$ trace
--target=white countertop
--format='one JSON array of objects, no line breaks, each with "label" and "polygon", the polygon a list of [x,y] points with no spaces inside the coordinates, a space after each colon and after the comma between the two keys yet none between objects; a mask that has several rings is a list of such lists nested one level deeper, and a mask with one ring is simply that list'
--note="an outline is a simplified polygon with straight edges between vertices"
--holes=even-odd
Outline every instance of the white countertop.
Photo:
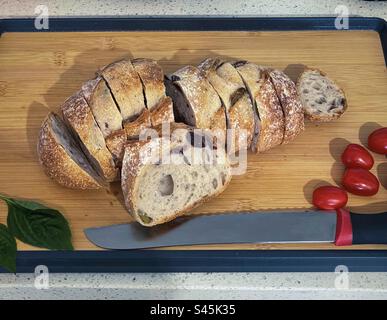
[{"label": "white countertop", "polygon": [[11,275],[0,275],[0,299],[109,299],[185,299],[189,300],[210,299],[243,299],[344,299],[387,299],[387,273],[348,273],[348,287],[340,289],[335,288],[336,273],[331,273],[164,273],[148,274],[142,273],[130,274],[52,274],[49,278],[49,288],[37,290],[34,285],[35,280],[34,275],[29,274]]},{"label": "white countertop", "polygon": [[339,5],[344,5],[348,7],[350,15],[375,16],[387,19],[387,2],[370,2],[358,0],[342,0],[338,1],[332,0],[317,1],[309,0],[198,0],[191,1],[185,0],[112,0],[108,1],[98,0],[92,0],[88,1],[80,0],[73,0],[59,1],[47,0],[43,1],[39,0],[19,1],[21,0],[0,0],[0,16],[29,16],[34,15],[34,10],[37,5],[44,4],[48,6],[50,15],[55,16],[111,15],[221,15],[233,15],[282,16],[296,15],[300,16],[309,15],[335,15],[335,8]]},{"label": "white countertop", "polygon": [[[336,273],[331,273],[209,273],[125,274],[51,274],[49,278],[49,289],[39,290],[34,287],[35,278],[33,274],[24,274],[16,275],[0,274],[0,299],[93,299],[264,299],[387,299],[387,273],[348,273],[348,287],[344,289],[335,289]],[[387,2],[367,2],[358,0],[324,1],[294,0],[290,1],[280,0],[200,0],[192,1],[170,0],[115,0],[105,1],[99,0],[83,1],[79,0],[55,1],[28,0],[30,1],[0,0],[0,18],[11,17],[29,17],[34,16],[35,7],[42,3],[47,5],[51,16],[136,15],[227,15],[235,16],[242,15],[269,16],[301,16],[334,15],[337,4],[348,6],[350,15],[372,16],[387,19]]]}]

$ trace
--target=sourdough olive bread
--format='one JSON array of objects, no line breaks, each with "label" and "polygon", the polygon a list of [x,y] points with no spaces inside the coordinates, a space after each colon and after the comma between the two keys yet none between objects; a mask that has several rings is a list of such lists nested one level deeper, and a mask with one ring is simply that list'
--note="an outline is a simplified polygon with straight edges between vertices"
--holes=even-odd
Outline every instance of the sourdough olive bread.
[{"label": "sourdough olive bread", "polygon": [[225,108],[227,123],[228,134],[227,139],[227,144],[228,152],[233,153],[243,147],[249,149],[256,129],[254,108],[252,104],[244,84],[236,69],[229,63],[216,58],[208,58],[201,63],[199,67],[205,75],[208,80],[218,94]]},{"label": "sourdough olive bread", "polygon": [[179,128],[174,130],[171,137],[163,136],[153,139],[128,143],[125,150],[121,175],[121,183],[127,209],[138,222],[145,226],[152,226],[169,221],[181,215],[223,191],[231,180],[230,166],[224,148],[213,148],[211,141],[212,137],[205,134],[204,130]]},{"label": "sourdough olive bread", "polygon": [[270,69],[268,71],[270,78],[280,102],[284,116],[284,134],[282,143],[286,144],[290,142],[296,138],[304,129],[304,114],[301,101],[298,95],[296,85],[283,71]]},{"label": "sourdough olive bread", "polygon": [[102,180],[89,163],[86,157],[72,135],[59,116],[50,112],[43,122],[40,130],[37,148],[40,163],[47,175],[61,185],[68,188],[79,189],[99,189],[103,184]]},{"label": "sourdough olive bread", "polygon": [[133,66],[135,70],[138,74],[142,82],[146,106],[149,110],[153,110],[160,102],[165,96],[164,75],[163,71],[160,65],[154,60],[150,59],[138,58],[131,61]]},{"label": "sourdough olive bread", "polygon": [[123,119],[105,82],[100,76],[94,79],[87,81],[82,87],[81,91],[89,106],[90,107],[95,119],[101,130],[104,137],[108,137],[111,133],[121,129]]},{"label": "sourdough olive bread", "polygon": [[126,121],[135,119],[145,108],[145,98],[143,92],[143,86],[140,78],[133,66],[130,60],[125,59],[114,63],[113,63],[103,68],[99,73],[105,80],[112,94],[121,113],[123,120]]},{"label": "sourdough olive bread", "polygon": [[258,153],[266,151],[282,143],[284,134],[284,116],[280,103],[273,85],[267,72],[266,67],[262,67],[255,64],[244,61],[239,61],[232,63],[241,76],[247,88],[256,110],[259,121],[259,134],[254,137],[252,145],[252,150]]},{"label": "sourdough olive bread", "polygon": [[327,122],[339,118],[347,110],[347,101],[343,90],[332,80],[324,73],[317,69],[306,69],[300,76],[297,82],[297,87],[298,93],[301,99],[305,114],[305,116],[308,120],[320,122]]},{"label": "sourdough olive bread", "polygon": [[67,99],[61,107],[63,117],[68,127],[79,143],[83,151],[86,155],[89,161],[101,177],[102,177],[109,182],[116,180],[118,172],[115,166],[112,155],[107,148],[103,135],[95,120],[90,108],[87,103],[82,94],[79,92]]},{"label": "sourdough olive bread", "polygon": [[[214,129],[224,129],[226,125],[226,119],[224,112],[218,112],[222,107],[221,100],[216,92],[198,68],[193,66],[186,66],[171,74],[168,78],[172,83],[168,84],[169,88],[168,93],[172,98],[174,102],[174,110],[177,115],[177,119],[191,126],[204,129],[213,129],[214,122],[218,127],[220,123],[225,126],[221,128],[215,127]],[[216,117],[220,117],[223,119],[213,119]],[[171,88],[172,85],[176,88]]]}]

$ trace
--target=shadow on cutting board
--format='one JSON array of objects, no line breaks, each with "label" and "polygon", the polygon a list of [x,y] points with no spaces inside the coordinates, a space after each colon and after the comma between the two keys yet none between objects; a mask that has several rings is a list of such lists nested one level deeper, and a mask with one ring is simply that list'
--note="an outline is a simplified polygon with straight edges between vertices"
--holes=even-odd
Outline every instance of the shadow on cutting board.
[{"label": "shadow on cutting board", "polygon": [[341,161],[341,155],[347,146],[351,142],[343,138],[335,138],[330,141],[329,146],[329,150],[331,155],[335,161],[332,165],[331,170],[331,176],[334,182],[340,187],[341,183],[345,168],[342,162]]},{"label": "shadow on cutting board", "polygon": [[367,148],[368,144],[368,136],[374,131],[383,127],[379,123],[373,122],[366,122],[360,127],[359,132],[359,139],[362,145],[366,148]]},{"label": "shadow on cutting board", "polygon": [[332,184],[324,180],[318,179],[313,179],[305,184],[303,188],[303,191],[305,199],[312,205],[313,205],[312,199],[313,191],[317,188],[323,186],[331,186]]}]

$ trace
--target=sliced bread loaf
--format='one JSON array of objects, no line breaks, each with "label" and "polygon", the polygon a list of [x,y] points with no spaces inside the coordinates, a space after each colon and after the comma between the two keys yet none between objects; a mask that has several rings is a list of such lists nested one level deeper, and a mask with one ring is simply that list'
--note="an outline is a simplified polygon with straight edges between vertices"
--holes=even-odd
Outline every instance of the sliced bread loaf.
[{"label": "sliced bread loaf", "polygon": [[255,123],[254,119],[255,115],[254,109],[244,84],[236,69],[229,62],[223,62],[219,59],[208,58],[201,63],[199,67],[206,76],[208,80],[220,97],[225,108],[227,123],[228,135],[227,144],[228,152],[232,153],[242,148],[242,141],[245,145],[244,148],[250,148],[255,129]]},{"label": "sliced bread loaf", "polygon": [[87,103],[82,94],[79,92],[68,99],[67,99],[61,108],[64,120],[74,136],[79,142],[80,146],[99,175],[109,182],[116,180],[118,172],[115,166],[112,155],[107,148],[105,142],[103,135],[94,118],[90,108]]},{"label": "sliced bread loaf", "polygon": [[128,138],[138,136],[143,129],[151,126],[151,120],[150,113],[148,109],[144,109],[140,115],[133,121],[128,122],[124,122],[124,126],[125,132]]},{"label": "sliced bread loaf", "polygon": [[169,221],[181,215],[223,191],[231,180],[230,166],[224,148],[213,149],[207,142],[211,138],[202,130],[184,129],[180,128],[173,131],[173,137],[160,136],[152,140],[138,141],[127,144],[123,162],[121,183],[127,209],[138,222],[145,226],[152,226]]},{"label": "sliced bread loaf", "polygon": [[259,134],[253,138],[252,150],[257,153],[266,151],[282,143],[284,134],[284,118],[282,109],[273,85],[267,72],[265,67],[261,67],[252,63],[244,61],[233,62],[233,64],[241,76],[247,88],[256,110],[259,120]]},{"label": "sliced bread loaf", "polygon": [[113,132],[122,129],[122,123],[123,119],[105,82],[100,76],[96,78],[88,81],[83,85],[81,90],[87,102],[90,107],[95,119],[101,130],[104,137],[108,136]]},{"label": "sliced bread loaf", "polygon": [[68,188],[79,189],[99,189],[103,184],[102,180],[90,164],[77,143],[59,116],[53,113],[49,113],[42,125],[40,130],[37,148],[39,160],[46,174],[58,183]]},{"label": "sliced bread loaf", "polygon": [[145,108],[145,100],[143,92],[143,88],[140,77],[139,77],[132,64],[129,60],[120,60],[122,61],[115,62],[103,68],[99,73],[105,80],[114,98],[116,103],[119,108],[124,121],[129,121],[135,119]]},{"label": "sliced bread loaf", "polygon": [[271,81],[272,82],[280,102],[283,111],[284,117],[284,121],[285,129],[282,143],[286,144],[290,142],[296,138],[304,129],[304,114],[301,101],[299,97],[295,83],[283,72],[279,70],[268,70]]},{"label": "sliced bread loaf", "polygon": [[301,98],[302,104],[304,109],[305,117],[311,121],[326,122],[340,118],[347,108],[347,101],[344,92],[334,81],[327,77],[324,73],[317,69],[306,69],[300,76],[297,82],[297,87],[298,93]]},{"label": "sliced bread loaf", "polygon": [[105,139],[107,147],[112,154],[117,167],[121,167],[126,143],[130,140],[136,140],[140,134],[144,129],[157,126],[165,123],[169,123],[174,121],[172,98],[168,97],[164,97],[160,102],[150,113],[146,108],[136,120],[129,122],[124,122],[124,129],[120,130],[114,132]]},{"label": "sliced bread loaf", "polygon": [[155,60],[142,58],[138,58],[131,61],[135,70],[138,74],[141,80],[143,87],[146,104],[147,108],[152,111],[159,103],[165,96],[164,75],[163,71],[161,67]]},{"label": "sliced bread loaf", "polygon": [[[173,99],[175,116],[177,121],[181,121],[191,126],[204,129],[220,129],[225,130],[226,124],[226,118],[224,112],[218,112],[222,107],[221,100],[216,92],[198,68],[193,66],[187,66],[180,69],[168,77],[171,82],[167,82],[167,94]],[[221,128],[218,128],[219,124],[225,125]],[[221,117],[221,119],[214,119],[215,117]],[[216,128],[212,128],[215,124]]]},{"label": "sliced bread loaf", "polygon": [[175,121],[174,117],[173,106],[173,102],[171,97],[166,96],[162,98],[161,99],[157,105],[153,108],[152,109],[150,113],[150,119],[152,126],[156,126],[165,122],[170,123]]}]

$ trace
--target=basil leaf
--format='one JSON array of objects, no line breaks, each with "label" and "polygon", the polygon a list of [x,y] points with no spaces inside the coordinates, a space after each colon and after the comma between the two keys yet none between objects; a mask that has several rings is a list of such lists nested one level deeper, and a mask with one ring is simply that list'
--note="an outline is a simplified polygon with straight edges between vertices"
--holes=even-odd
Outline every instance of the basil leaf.
[{"label": "basil leaf", "polygon": [[15,239],[4,224],[0,224],[0,266],[6,269],[11,272],[16,273],[16,253],[17,247]]},{"label": "basil leaf", "polygon": [[59,211],[52,209],[33,201],[17,200],[0,195],[0,198],[7,202],[8,208],[8,217],[7,222],[10,232],[18,239],[28,244],[39,247],[55,250],[74,250],[71,241],[71,232],[68,223],[64,217]]}]

